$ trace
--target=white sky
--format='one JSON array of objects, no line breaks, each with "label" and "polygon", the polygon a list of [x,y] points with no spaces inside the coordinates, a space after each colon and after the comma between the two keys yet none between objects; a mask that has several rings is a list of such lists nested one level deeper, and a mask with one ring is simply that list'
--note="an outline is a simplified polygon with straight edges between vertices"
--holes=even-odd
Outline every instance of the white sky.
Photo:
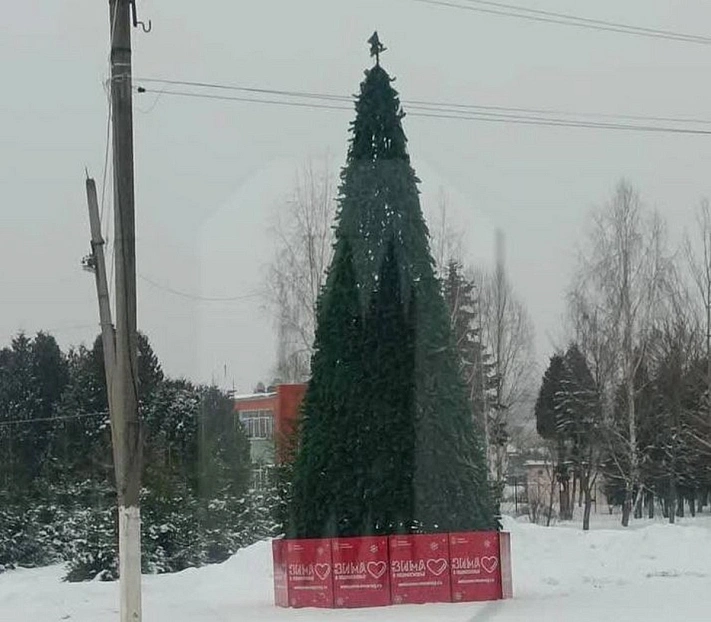
[{"label": "white sky", "polygon": [[[153,33],[134,32],[134,75],[344,94],[354,93],[370,60],[365,42],[376,27],[388,49],[382,63],[396,78],[401,98],[598,112],[710,118],[711,47],[584,30],[427,6],[408,0],[279,0],[239,1],[137,0],[141,19],[153,21]],[[89,246],[83,179],[84,165],[100,180],[103,165],[107,107],[102,82],[107,76],[108,2],[69,0],[25,0],[10,3],[0,28],[0,216],[0,344],[20,330],[51,329],[63,345],[90,341],[99,328],[93,278],[78,267]],[[440,185],[449,193],[456,222],[467,231],[473,259],[489,257],[494,226],[506,231],[510,276],[535,320],[539,358],[544,361],[559,330],[568,275],[589,209],[606,201],[619,177],[626,176],[679,233],[702,195],[711,195],[711,137],[629,133],[412,118],[404,119],[413,163],[423,183],[426,212],[433,206]],[[330,152],[336,169],[343,163],[352,113],[164,97],[145,94],[136,103],[135,126],[139,273],[157,283],[209,298],[257,293],[271,252],[267,226],[291,188],[296,168],[307,158]],[[275,352],[272,323],[257,297],[239,302],[212,303],[188,301],[139,280],[139,326],[148,334],[167,372],[250,390],[259,379],[267,380]],[[527,6],[698,34],[711,34],[711,4],[702,0],[599,0],[595,3],[566,0],[516,0]]]}]

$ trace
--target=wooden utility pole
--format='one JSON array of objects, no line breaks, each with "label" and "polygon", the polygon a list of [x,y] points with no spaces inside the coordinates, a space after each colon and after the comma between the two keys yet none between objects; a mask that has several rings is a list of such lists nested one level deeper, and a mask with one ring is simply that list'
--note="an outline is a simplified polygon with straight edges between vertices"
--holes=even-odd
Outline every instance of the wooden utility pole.
[{"label": "wooden utility pole", "polygon": [[119,526],[120,622],[140,622],[142,617],[141,602],[141,586],[140,497],[142,461],[142,436],[138,411],[138,398],[135,237],[131,40],[131,9],[136,23],[135,0],[109,0],[111,43],[111,97],[113,133],[115,240],[116,340],[116,360],[111,387],[112,429],[116,460],[115,469],[118,498]]}]

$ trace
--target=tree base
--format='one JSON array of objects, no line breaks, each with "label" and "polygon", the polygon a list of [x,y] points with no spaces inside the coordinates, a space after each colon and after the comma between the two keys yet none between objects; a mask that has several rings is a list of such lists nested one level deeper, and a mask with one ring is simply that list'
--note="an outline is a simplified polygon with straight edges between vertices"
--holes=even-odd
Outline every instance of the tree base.
[{"label": "tree base", "polygon": [[274,572],[275,604],[280,607],[358,608],[418,603],[491,601],[513,598],[510,537],[508,532],[487,531],[449,534],[422,534],[403,536],[324,539],[320,540],[276,539],[272,541]]}]

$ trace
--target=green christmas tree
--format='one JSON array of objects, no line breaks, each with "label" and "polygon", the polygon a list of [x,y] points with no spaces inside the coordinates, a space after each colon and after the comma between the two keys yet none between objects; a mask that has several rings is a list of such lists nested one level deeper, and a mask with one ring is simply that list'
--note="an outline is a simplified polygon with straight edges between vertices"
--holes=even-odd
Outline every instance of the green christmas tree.
[{"label": "green christmas tree", "polygon": [[360,427],[361,451],[357,459],[370,469],[366,481],[364,535],[379,534],[408,533],[412,530],[415,501],[413,479],[414,470],[415,396],[414,297],[410,297],[410,305],[405,307],[400,286],[398,264],[391,240],[381,268],[364,324],[364,383],[363,408],[364,420]]},{"label": "green christmas tree", "polygon": [[294,472],[292,533],[299,537],[353,533],[439,532],[498,528],[497,511],[487,479],[487,471],[480,440],[473,424],[466,390],[460,372],[448,313],[429,248],[429,234],[420,208],[418,179],[410,163],[398,95],[387,72],[381,67],[379,55],[384,49],[376,34],[369,42],[376,61],[361,84],[347,160],[342,173],[336,228],[336,254],[320,302],[311,380],[304,405],[300,444]]},{"label": "green christmas tree", "polygon": [[353,457],[362,450],[363,439],[359,428],[362,418],[363,352],[362,317],[359,296],[349,243],[341,237],[337,242],[326,285],[318,303],[317,324],[312,362],[312,377],[303,403],[299,434],[300,442],[293,470],[290,509],[286,534],[293,537],[332,537],[338,535],[358,535],[365,529],[363,516],[367,473]]}]

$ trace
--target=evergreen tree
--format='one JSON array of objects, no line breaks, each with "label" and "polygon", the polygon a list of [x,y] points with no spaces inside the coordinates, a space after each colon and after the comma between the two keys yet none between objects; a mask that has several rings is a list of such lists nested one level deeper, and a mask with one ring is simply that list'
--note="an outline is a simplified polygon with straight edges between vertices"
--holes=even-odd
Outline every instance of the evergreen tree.
[{"label": "evergreen tree", "polygon": [[[570,462],[574,476],[580,483],[580,488],[585,501],[583,521],[583,530],[589,530],[592,501],[592,493],[601,465],[604,444],[602,414],[598,390],[586,360],[578,345],[573,342],[565,353],[559,400],[559,412],[557,433],[566,445],[566,460]],[[568,508],[568,517],[572,519],[572,504]]]},{"label": "evergreen tree", "polygon": [[44,332],[39,332],[32,341],[31,349],[32,369],[32,377],[35,384],[39,402],[35,415],[39,418],[49,418],[54,414],[55,410],[68,381],[68,370],[66,358],[60,349],[54,337]]},{"label": "evergreen tree", "polygon": [[0,446],[3,456],[0,460],[0,475],[7,490],[26,491],[26,487],[37,483],[41,474],[49,469],[52,461],[50,450],[55,434],[55,428],[51,419],[55,414],[62,393],[67,382],[67,362],[54,337],[40,331],[32,340],[22,333],[12,340],[11,347],[0,351],[0,424]]},{"label": "evergreen tree", "polygon": [[[139,331],[137,338],[137,378],[139,407],[142,407],[164,379],[164,375],[159,360],[153,349],[147,336]],[[92,351],[95,365],[97,365],[101,375],[105,379],[105,371],[103,352],[103,342],[100,335],[95,339]]]},{"label": "evergreen tree", "polygon": [[68,382],[58,405],[57,414],[64,418],[55,424],[56,434],[52,452],[55,459],[55,479],[65,482],[86,479],[102,481],[111,481],[113,474],[110,421],[106,392],[106,382],[103,372],[103,361],[101,353],[97,353],[96,347],[90,351],[84,345],[69,351],[67,356],[68,372]]},{"label": "evergreen tree", "polygon": [[564,382],[566,374],[565,358],[562,354],[556,353],[550,359],[549,366],[544,375],[535,407],[536,425],[538,433],[541,437],[551,442],[554,453],[555,464],[554,469],[555,476],[560,486],[560,514],[563,519],[573,518],[571,512],[569,456],[565,433],[563,402]]},{"label": "evergreen tree", "polygon": [[[110,430],[101,340],[91,349],[82,346],[63,354],[52,336],[40,332],[33,340],[20,334],[9,347],[0,350],[0,567],[31,566],[69,561],[68,580],[117,577],[117,527]],[[249,491],[250,468],[249,441],[241,424],[235,418],[232,399],[218,389],[165,379],[147,339],[142,334],[139,338],[138,377],[142,419],[146,435],[142,498],[144,571],[168,572],[225,559],[239,548],[274,534],[275,525],[270,515],[276,503],[270,495]]]},{"label": "evergreen tree", "polygon": [[560,395],[564,373],[564,359],[561,354],[557,353],[550,357],[549,365],[544,375],[535,407],[536,426],[538,434],[546,440],[557,440],[560,420]]},{"label": "evergreen tree", "polygon": [[[368,481],[367,474],[373,470],[369,452],[352,451],[346,459],[332,458],[339,454],[319,448],[337,446],[350,421],[363,424],[364,432],[374,425],[363,409],[361,398],[372,399],[377,389],[361,379],[361,372],[342,379],[339,352],[346,356],[358,349],[351,338],[355,319],[384,307],[378,300],[379,280],[387,264],[399,289],[399,305],[407,310],[413,337],[412,359],[404,357],[386,373],[398,378],[395,387],[413,386],[412,426],[398,428],[410,407],[405,401],[395,418],[378,421],[384,442],[396,442],[412,454],[412,501],[377,518],[384,531],[395,529],[395,523],[426,532],[498,528],[497,512],[487,480],[487,469],[480,440],[473,426],[465,387],[461,378],[447,311],[429,247],[429,236],[419,202],[418,182],[407,152],[398,95],[377,57],[376,65],[367,71],[358,97],[347,158],[342,174],[336,227],[337,245],[347,242],[351,252],[355,285],[347,289],[358,294],[358,305],[349,297],[340,310],[333,301],[335,278],[328,280],[322,296],[314,366],[321,355],[329,364],[325,376],[314,367],[304,410],[304,423],[298,461],[313,461],[312,472],[322,474],[308,481],[309,495],[297,471],[294,491],[296,507],[308,512],[333,512],[336,517],[347,516],[338,509],[337,497],[325,511],[323,491],[336,489],[340,495],[351,488],[352,480],[342,487],[340,471],[356,473],[360,481]],[[329,340],[335,347],[327,356],[317,354],[324,348],[326,321],[337,327]],[[404,480],[380,481],[394,493]],[[371,42],[378,55],[384,49],[376,37]],[[339,265],[338,248],[332,273],[343,273]],[[327,390],[342,383],[344,395]],[[312,427],[317,415],[323,425],[316,431]],[[374,524],[375,509],[363,528]],[[383,401],[377,406],[387,412],[391,407]],[[355,341],[371,343],[373,334]],[[379,457],[385,466],[394,458]],[[320,535],[336,531],[321,528]],[[356,399],[342,402],[355,392]],[[355,434],[353,447],[357,446],[359,434]],[[377,501],[365,507],[381,507]],[[303,529],[295,530],[300,535],[308,535]],[[333,422],[328,432],[327,418]],[[375,498],[386,495],[378,490]]]},{"label": "evergreen tree", "polygon": [[597,392],[594,380],[584,356],[577,344],[572,343],[567,350],[563,362],[563,371],[560,384],[559,407],[557,422],[557,434],[571,441],[573,457],[575,461],[579,460],[578,454],[584,451],[584,446],[589,440],[590,435],[599,422],[599,412]]},{"label": "evergreen tree", "polygon": [[489,421],[484,420],[490,402],[495,396],[491,394],[497,382],[493,375],[495,366],[483,342],[481,314],[474,281],[467,278],[463,273],[461,264],[450,260],[443,283],[443,294],[449,311],[451,327],[458,355],[461,374],[467,386],[474,422],[484,434]]},{"label": "evergreen tree", "polygon": [[221,494],[228,493],[234,496],[240,496],[245,493],[249,485],[251,468],[249,440],[242,425],[235,422],[233,401],[229,396],[215,386],[208,386],[200,389],[199,433],[196,439],[198,445],[199,493],[205,498],[212,498]]}]

